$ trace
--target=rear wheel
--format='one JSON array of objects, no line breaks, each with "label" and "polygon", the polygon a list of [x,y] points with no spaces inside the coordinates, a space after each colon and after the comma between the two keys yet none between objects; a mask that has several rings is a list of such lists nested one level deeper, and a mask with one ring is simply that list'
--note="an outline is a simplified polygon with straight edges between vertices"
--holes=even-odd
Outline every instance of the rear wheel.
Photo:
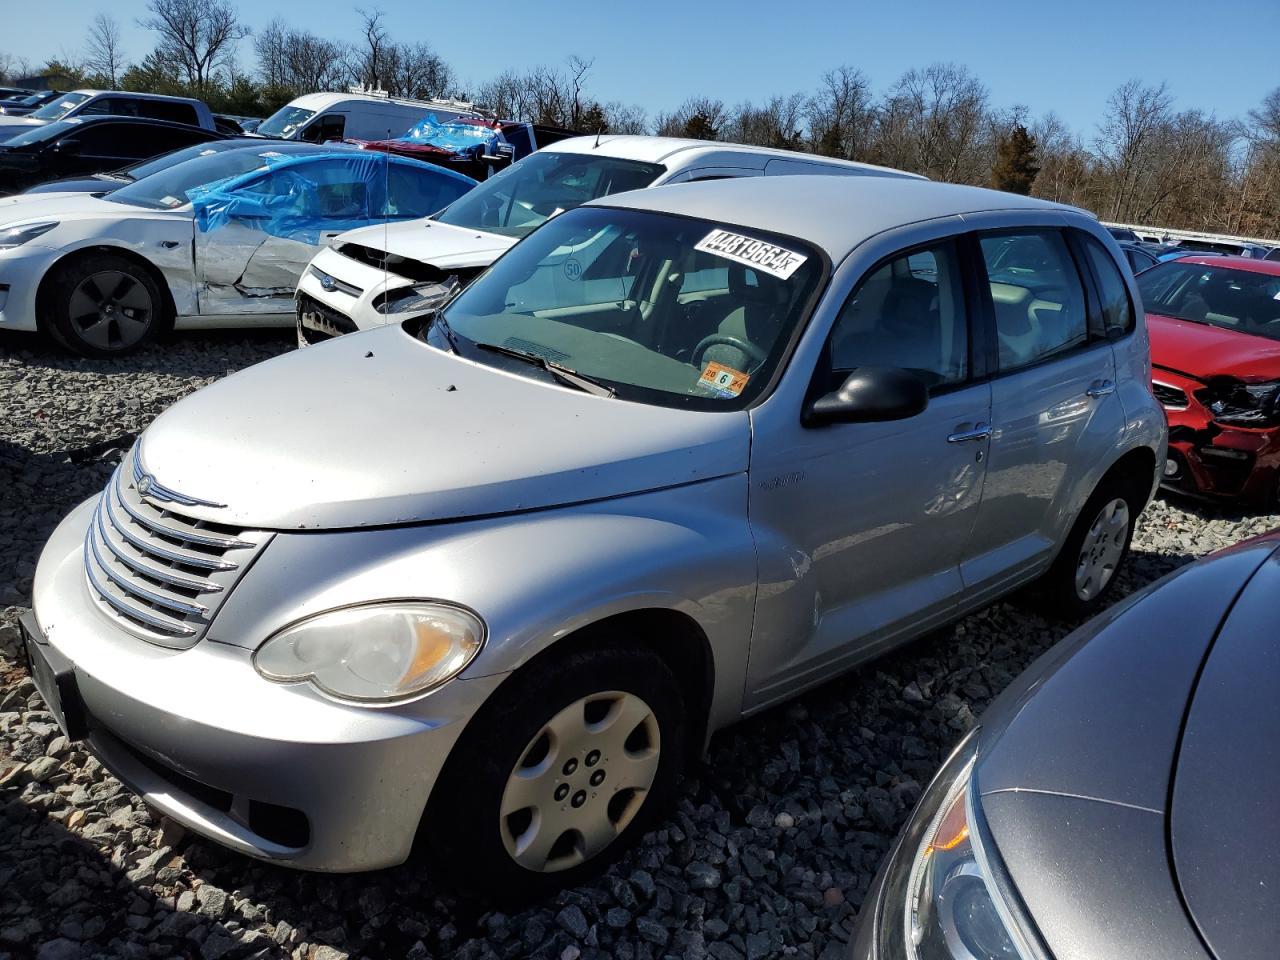
[{"label": "rear wheel", "polygon": [[601,870],[639,836],[665,804],[683,763],[685,710],[677,682],[663,660],[645,649],[606,648],[587,651],[533,667],[526,675],[514,677],[475,718],[450,757],[421,828],[437,872],[463,888],[521,901],[579,881]]},{"label": "rear wheel", "polygon": [[85,356],[108,357],[130,353],[155,336],[168,324],[167,306],[158,284],[150,272],[130,259],[111,254],[96,254],[56,267],[45,301],[47,330],[63,347]]},{"label": "rear wheel", "polygon": [[1051,613],[1064,617],[1084,617],[1096,611],[1113,588],[1117,574],[1128,554],[1141,503],[1129,485],[1118,478],[1105,478],[1080,511],[1056,561],[1034,590],[1034,598]]}]

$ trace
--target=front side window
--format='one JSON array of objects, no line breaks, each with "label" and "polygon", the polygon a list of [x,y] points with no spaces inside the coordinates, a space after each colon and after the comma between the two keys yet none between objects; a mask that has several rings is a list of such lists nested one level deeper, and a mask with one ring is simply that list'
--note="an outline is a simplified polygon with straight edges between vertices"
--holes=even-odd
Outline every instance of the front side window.
[{"label": "front side window", "polygon": [[514,237],[523,237],[552,217],[594,199],[620,192],[647,187],[665,170],[661,165],[590,154],[538,152],[516,163],[482,183],[459,201],[440,213],[437,219],[444,223]]},{"label": "front side window", "polygon": [[[443,312],[447,327],[466,357],[543,379],[537,365],[483,348],[488,345],[550,361],[609,387],[620,399],[714,410],[740,409],[761,395],[783,358],[826,272],[825,260],[806,242],[757,230],[658,213],[590,207],[564,213],[512,249],[457,297]],[[427,330],[428,343],[445,347],[438,323]]]},{"label": "front side window", "polygon": [[1093,272],[1097,278],[1101,302],[1103,323],[1107,334],[1112,336],[1126,333],[1134,329],[1134,314],[1127,287],[1121,274],[1110,254],[1093,238],[1081,233],[1081,238]]},{"label": "front side window", "polygon": [[173,122],[194,125],[198,124],[198,117],[193,106],[183,102],[159,100],[142,100],[138,102],[139,112],[141,116]]},{"label": "front side window", "polygon": [[1280,276],[1175,260],[1163,263],[1145,272],[1137,278],[1145,309],[1151,313],[1258,335],[1280,341]]},{"label": "front side window", "polygon": [[989,234],[980,237],[980,246],[990,284],[999,349],[999,370],[1006,371],[1020,368],[1084,344],[1088,338],[1087,313],[1081,280],[1064,238],[1057,230],[1043,230],[1034,232]]},{"label": "front side window", "polygon": [[829,389],[835,389],[856,368],[873,366],[901,368],[918,375],[932,390],[963,381],[968,377],[968,330],[958,256],[951,241],[895,257],[874,270],[861,281],[836,320],[828,342],[832,375]]}]

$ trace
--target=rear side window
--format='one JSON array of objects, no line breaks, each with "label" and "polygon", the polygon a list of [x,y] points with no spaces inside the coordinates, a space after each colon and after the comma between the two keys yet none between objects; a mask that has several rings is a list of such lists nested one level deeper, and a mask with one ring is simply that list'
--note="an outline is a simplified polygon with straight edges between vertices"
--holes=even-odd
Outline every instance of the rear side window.
[{"label": "rear side window", "polygon": [[999,350],[999,370],[1003,372],[1021,368],[1084,344],[1088,339],[1086,300],[1079,273],[1063,236],[1057,230],[1037,230],[1024,232],[982,235],[979,241],[990,284]]},{"label": "rear side window", "polygon": [[138,102],[140,115],[149,118],[189,124],[198,124],[198,119],[194,107],[187,103],[152,100],[142,100]]},{"label": "rear side window", "polygon": [[1107,335],[1112,336],[1124,334],[1134,329],[1134,312],[1124,280],[1112,257],[1095,238],[1080,233],[1092,270],[1097,280],[1104,324]]}]

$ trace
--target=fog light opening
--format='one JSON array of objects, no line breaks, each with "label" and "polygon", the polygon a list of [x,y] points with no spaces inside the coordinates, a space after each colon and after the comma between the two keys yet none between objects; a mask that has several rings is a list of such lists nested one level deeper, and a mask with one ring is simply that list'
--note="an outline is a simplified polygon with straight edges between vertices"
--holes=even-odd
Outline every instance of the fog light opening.
[{"label": "fog light opening", "polygon": [[1180,466],[1177,460],[1171,458],[1167,458],[1165,463],[1163,472],[1165,477],[1171,479],[1177,477],[1180,471]]}]

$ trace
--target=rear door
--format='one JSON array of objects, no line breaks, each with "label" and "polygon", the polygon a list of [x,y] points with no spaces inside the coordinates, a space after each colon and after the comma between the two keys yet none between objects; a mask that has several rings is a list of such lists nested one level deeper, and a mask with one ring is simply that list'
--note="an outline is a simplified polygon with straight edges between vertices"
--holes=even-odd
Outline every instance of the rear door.
[{"label": "rear door", "polygon": [[1113,351],[1101,323],[1092,289],[1086,285],[1086,268],[1073,251],[1064,228],[1024,227],[977,233],[978,265],[987,273],[980,287],[993,349],[991,440],[984,494],[962,572],[967,592],[978,597],[1003,592],[1009,585],[1046,567],[1078,510],[1082,478],[1107,457],[1123,433],[1125,419],[1117,392]]}]

